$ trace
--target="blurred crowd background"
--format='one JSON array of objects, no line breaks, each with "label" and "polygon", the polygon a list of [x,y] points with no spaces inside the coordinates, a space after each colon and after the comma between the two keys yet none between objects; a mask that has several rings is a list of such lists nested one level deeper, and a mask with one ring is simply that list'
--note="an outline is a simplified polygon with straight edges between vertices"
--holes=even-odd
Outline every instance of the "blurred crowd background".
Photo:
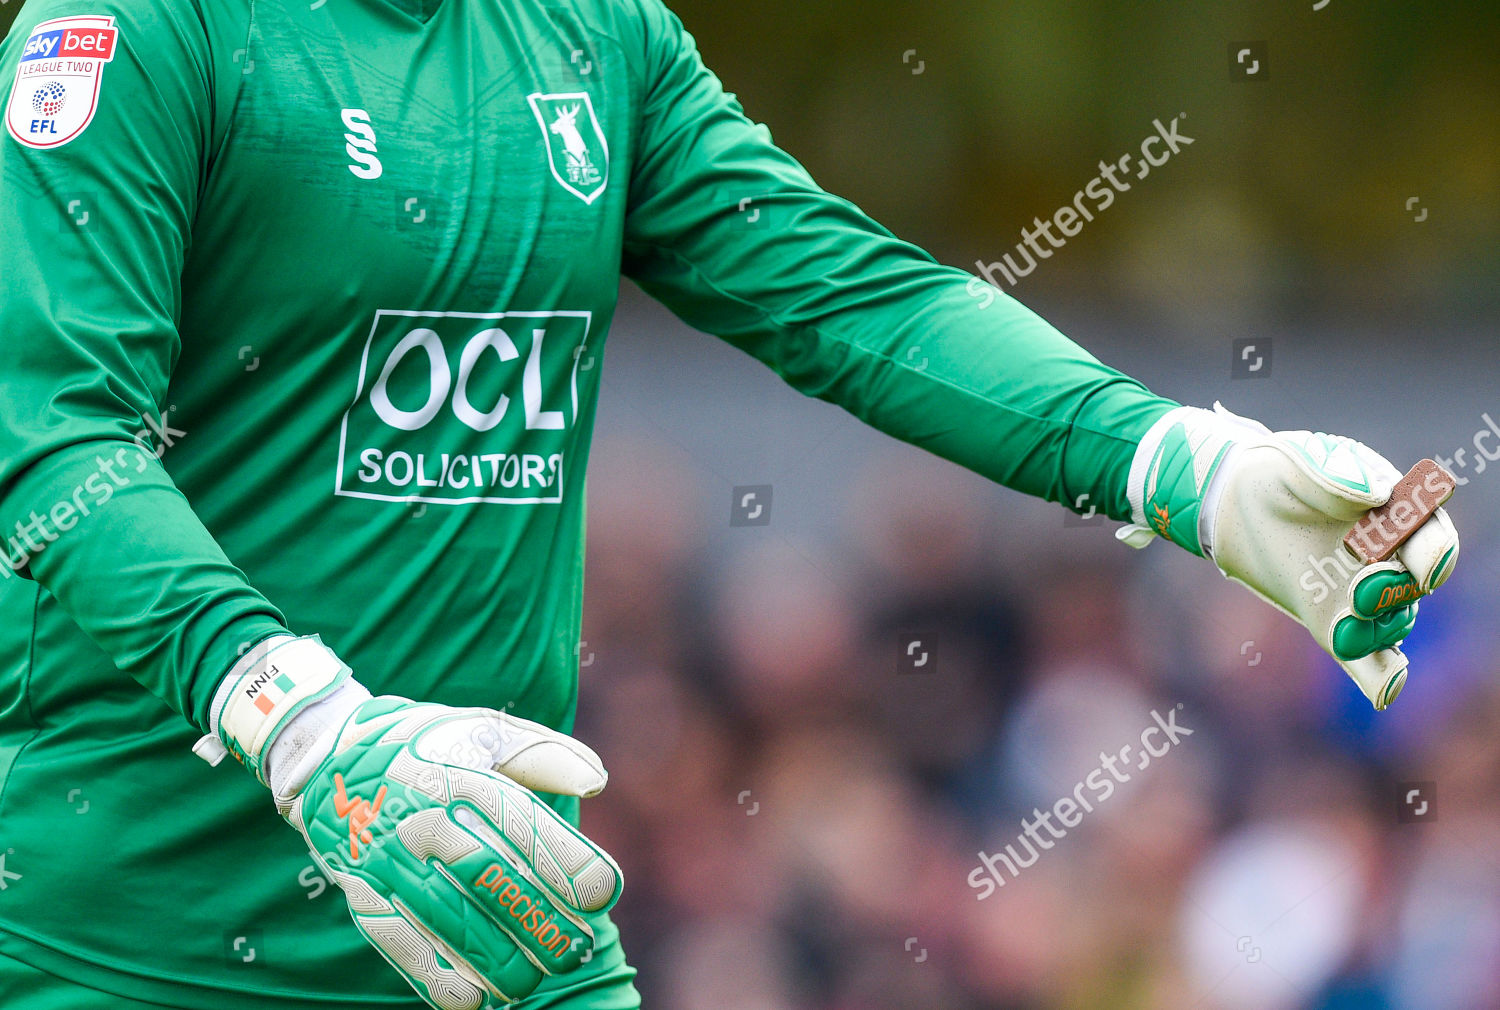
[{"label": "blurred crowd background", "polygon": [[[584,828],[620,857],[628,882],[617,916],[652,1010],[1478,1010],[1500,1006],[1500,646],[1493,616],[1500,470],[1474,461],[1473,436],[1500,415],[1494,335],[1500,315],[1500,9],[1492,5],[1154,3],[681,0],[673,5],[731,90],[823,182],[944,261],[968,269],[998,256],[1152,128],[1178,114],[1194,144],[1137,185],[1013,291],[1098,355],[1184,403],[1225,405],[1273,425],[1356,433],[1404,468],[1425,454],[1454,458],[1464,555],[1453,582],[1422,607],[1407,693],[1379,716],[1301,631],[1200,562],[1163,543],[1137,553],[1114,542],[1111,523],[1024,498],[865,429],[833,407],[801,398],[739,352],[686,329],[628,285],[608,353],[593,469],[579,731],[611,766],[610,789],[585,805]],[[1097,767],[1171,709],[1193,734],[1133,778],[1017,877],[981,901],[969,875]],[[769,525],[730,525],[733,488],[771,485]],[[1265,42],[1268,79],[1234,80],[1230,43]],[[1231,369],[1236,340],[1254,339],[1270,364],[1255,376]],[[936,645],[926,672],[901,672],[898,658],[913,635]]]}]

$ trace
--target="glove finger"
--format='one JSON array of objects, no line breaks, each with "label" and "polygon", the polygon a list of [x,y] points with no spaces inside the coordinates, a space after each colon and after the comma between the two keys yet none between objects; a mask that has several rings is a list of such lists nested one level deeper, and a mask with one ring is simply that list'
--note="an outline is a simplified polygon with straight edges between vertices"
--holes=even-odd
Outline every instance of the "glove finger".
[{"label": "glove finger", "polygon": [[[477,971],[426,929],[415,922],[404,907],[400,912],[378,916],[361,915],[351,911],[355,924],[370,944],[401,974],[424,1001],[437,1010],[478,1010],[493,1005],[488,998],[494,990],[481,984]],[[503,1002],[513,1002],[516,997],[494,993]],[[538,983],[542,974],[533,968]]]},{"label": "glove finger", "polygon": [[1408,660],[1399,649],[1386,649],[1361,658],[1347,661],[1340,661],[1340,665],[1378,711],[1383,710],[1393,703],[1405,686],[1408,670]]},{"label": "glove finger", "polygon": [[[353,802],[340,804],[324,777],[315,777],[293,808],[291,820],[302,827],[315,860],[344,891],[356,925],[429,1004],[446,1010],[492,1006],[493,999],[511,1003],[532,993],[545,973],[540,959],[522,952],[524,943],[547,947],[560,971],[577,963],[566,954],[576,932],[558,940],[555,929],[542,938],[507,930],[491,907],[494,899],[471,883],[498,857],[474,832],[466,831],[450,816],[449,805],[469,798],[459,788],[456,777],[481,774],[456,767],[433,765],[404,751],[397,762],[375,762],[357,770],[339,793],[348,792]],[[360,797],[370,795],[372,782],[383,779],[389,783],[388,802],[373,810],[372,836],[352,855],[345,840],[355,832]],[[479,1005],[471,997],[474,986],[482,990]],[[398,804],[410,812],[398,818],[393,811]],[[550,899],[543,895],[539,904],[550,911]],[[462,805],[453,812],[476,816]],[[302,815],[308,810],[320,812],[310,820]]]},{"label": "glove finger", "polygon": [[455,815],[464,828],[497,851],[508,851],[527,861],[556,898],[577,912],[605,911],[617,901],[623,887],[623,874],[611,856],[570,824],[533,793],[500,773],[450,769],[448,775],[454,801],[464,803],[470,809],[459,809]]},{"label": "glove finger", "polygon": [[[522,856],[468,805],[453,807],[452,811],[432,807],[407,817],[396,831],[406,852],[415,859],[430,882],[418,895],[434,936],[460,938],[478,974],[514,998],[525,995],[521,987],[537,982],[533,972],[555,974],[573,970],[592,946],[592,927],[560,903],[533,871],[541,870],[541,862]],[[477,773],[450,772],[450,781],[460,795],[468,788],[452,776]]]},{"label": "glove finger", "polygon": [[1412,602],[1423,594],[1415,577],[1400,562],[1388,561],[1370,565],[1360,571],[1351,586],[1349,604],[1354,616],[1364,620],[1371,620],[1380,615]]},{"label": "glove finger", "polygon": [[1362,657],[1381,650],[1394,648],[1410,634],[1416,619],[1418,605],[1414,602],[1383,614],[1373,620],[1363,620],[1351,615],[1340,618],[1335,625],[1331,638],[1333,653],[1338,660],[1350,660]]},{"label": "glove finger", "polygon": [[[376,885],[381,877],[370,864],[360,868],[334,869],[309,842],[314,860],[344,893],[351,918],[366,940],[389,962],[423,1000],[437,1010],[478,1010],[496,1005],[489,997],[508,1004],[532,992],[543,976],[512,944],[509,964],[503,973],[492,970],[488,977],[423,924],[402,901]],[[460,907],[464,898],[449,888],[441,888],[448,902]],[[299,807],[293,822],[307,839]]]},{"label": "glove finger", "polygon": [[1377,617],[1373,623],[1376,630],[1374,638],[1377,648],[1386,649],[1397,647],[1409,636],[1414,627],[1420,604],[1414,601],[1406,607],[1398,608]]},{"label": "glove finger", "polygon": [[[487,768],[473,768],[445,763],[444,758],[456,745],[539,749],[517,736],[539,732],[544,747],[560,740],[577,743],[526,720],[510,720],[488,710],[472,710],[431,724],[409,745],[415,754],[399,755],[387,765],[384,778],[420,808],[435,802],[451,809],[455,819],[435,818],[425,811],[404,816],[397,831],[405,848],[426,859],[424,845],[457,871],[459,854],[470,857],[455,879],[471,882],[494,861],[476,853],[482,844],[511,866],[518,867],[517,887],[525,891],[529,885],[548,893],[532,894],[533,902],[558,903],[558,929],[571,929],[574,936],[588,934],[588,927],[570,911],[599,912],[615,902],[622,887],[622,874],[610,856],[557,814],[532,791],[506,775]],[[504,742],[488,736],[499,724],[506,734]],[[447,839],[443,848],[433,848],[430,838]],[[549,965],[550,970],[568,970],[567,961]],[[332,830],[341,834],[345,829],[340,820]],[[352,795],[368,795],[367,786]],[[562,948],[555,945],[547,949],[555,954]]]},{"label": "glove finger", "polygon": [[485,771],[498,771],[531,790],[588,798],[604,789],[608,776],[596,752],[579,741],[534,722],[489,709],[471,709],[428,730],[417,743],[418,754],[428,760]]},{"label": "glove finger", "polygon": [[1446,581],[1453,571],[1459,552],[1458,534],[1445,509],[1438,509],[1398,550],[1396,556],[1413,576],[1423,593],[1429,593]]},{"label": "glove finger", "polygon": [[608,776],[601,760],[593,750],[578,740],[536,723],[509,716],[511,727],[517,738],[516,745],[492,767],[496,770],[531,790],[587,798],[600,794],[607,784]]}]

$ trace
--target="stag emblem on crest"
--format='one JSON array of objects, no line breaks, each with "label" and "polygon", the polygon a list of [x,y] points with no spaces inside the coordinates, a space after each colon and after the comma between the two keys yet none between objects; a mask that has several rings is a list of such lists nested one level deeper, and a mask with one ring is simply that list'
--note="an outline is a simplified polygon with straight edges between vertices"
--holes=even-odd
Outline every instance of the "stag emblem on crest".
[{"label": "stag emblem on crest", "polygon": [[578,92],[561,94],[531,94],[528,98],[546,145],[551,173],[557,182],[588,205],[605,191],[608,180],[608,148],[589,94]]}]

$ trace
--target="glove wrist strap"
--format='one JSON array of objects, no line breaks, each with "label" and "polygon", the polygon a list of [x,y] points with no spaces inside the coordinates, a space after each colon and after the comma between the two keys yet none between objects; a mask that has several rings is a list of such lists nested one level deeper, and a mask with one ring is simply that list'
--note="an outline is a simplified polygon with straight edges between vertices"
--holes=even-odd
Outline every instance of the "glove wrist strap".
[{"label": "glove wrist strap", "polygon": [[1166,537],[1194,554],[1207,557],[1212,549],[1213,519],[1222,491],[1222,481],[1216,480],[1239,441],[1260,439],[1265,429],[1232,414],[1216,403],[1214,411],[1185,407],[1176,408],[1161,417],[1147,432],[1137,447],[1126,488],[1134,522],[1116,535],[1132,547],[1143,547],[1155,535]]},{"label": "glove wrist strap", "polygon": [[[210,707],[210,729],[223,747],[268,786],[266,767],[269,746],[283,727],[302,710],[337,691],[351,676],[351,670],[316,636],[297,638],[285,634],[262,641],[244,654],[221,682]],[[194,750],[214,764],[223,755],[204,738]]]}]

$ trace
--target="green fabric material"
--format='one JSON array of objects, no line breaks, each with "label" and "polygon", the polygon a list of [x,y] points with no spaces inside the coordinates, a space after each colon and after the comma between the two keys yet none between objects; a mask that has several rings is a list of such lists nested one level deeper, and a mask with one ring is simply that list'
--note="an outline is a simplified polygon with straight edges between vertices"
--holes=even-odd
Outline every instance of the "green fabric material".
[{"label": "green fabric material", "polygon": [[7,1006],[21,1007],[27,1010],[160,1010],[170,1004],[133,999],[77,985],[0,953],[0,993],[4,994]]}]

